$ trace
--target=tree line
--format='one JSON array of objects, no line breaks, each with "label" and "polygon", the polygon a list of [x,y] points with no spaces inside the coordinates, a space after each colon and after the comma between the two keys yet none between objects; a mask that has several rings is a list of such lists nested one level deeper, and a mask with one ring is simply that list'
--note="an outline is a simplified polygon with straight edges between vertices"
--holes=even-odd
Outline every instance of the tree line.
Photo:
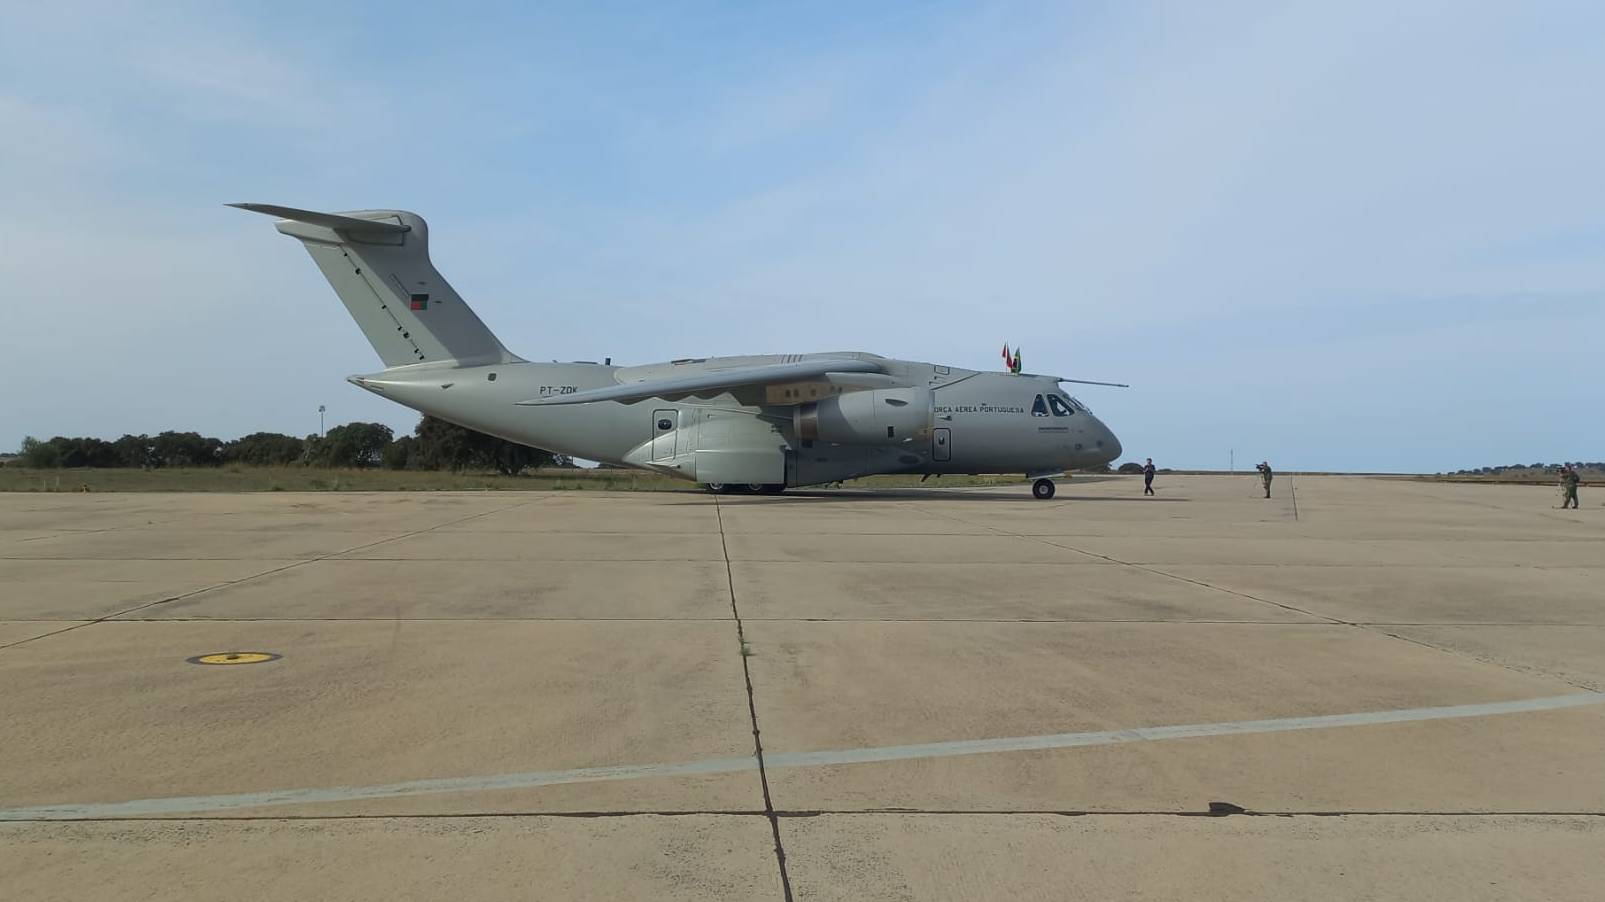
[{"label": "tree line", "polygon": [[411,435],[395,436],[390,427],[377,423],[353,422],[302,438],[270,432],[258,432],[228,441],[191,432],[166,431],[155,435],[125,435],[115,440],[86,437],[25,438],[15,464],[35,468],[129,468],[202,467],[230,465],[327,467],[332,468],[382,468],[398,470],[493,470],[509,476],[543,466],[574,466],[571,458],[471,430],[433,417],[424,416]]},{"label": "tree line", "polygon": [[[1453,471],[1447,475],[1507,474],[1514,472],[1549,471],[1558,470],[1569,462],[1553,463],[1545,463],[1540,462],[1531,464],[1519,464],[1484,467]],[[1569,463],[1576,469],[1588,469],[1605,471],[1605,462],[1591,462],[1578,461]]]}]

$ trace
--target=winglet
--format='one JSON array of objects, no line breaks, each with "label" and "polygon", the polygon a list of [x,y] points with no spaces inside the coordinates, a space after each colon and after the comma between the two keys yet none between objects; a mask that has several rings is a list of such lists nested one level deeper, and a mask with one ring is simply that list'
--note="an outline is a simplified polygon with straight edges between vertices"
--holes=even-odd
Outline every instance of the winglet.
[{"label": "winglet", "polygon": [[323,213],[276,205],[252,203],[231,203],[226,206],[259,213],[347,232],[405,233],[412,228],[403,224],[365,219],[335,214]]}]

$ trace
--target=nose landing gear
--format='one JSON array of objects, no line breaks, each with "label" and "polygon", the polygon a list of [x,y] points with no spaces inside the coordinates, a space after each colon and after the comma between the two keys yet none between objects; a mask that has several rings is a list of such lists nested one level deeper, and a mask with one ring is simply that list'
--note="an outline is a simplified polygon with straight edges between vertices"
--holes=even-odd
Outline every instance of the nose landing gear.
[{"label": "nose landing gear", "polygon": [[1038,500],[1048,500],[1054,497],[1056,489],[1055,483],[1051,479],[1045,478],[1040,478],[1035,480],[1032,486],[1032,493],[1034,498]]}]

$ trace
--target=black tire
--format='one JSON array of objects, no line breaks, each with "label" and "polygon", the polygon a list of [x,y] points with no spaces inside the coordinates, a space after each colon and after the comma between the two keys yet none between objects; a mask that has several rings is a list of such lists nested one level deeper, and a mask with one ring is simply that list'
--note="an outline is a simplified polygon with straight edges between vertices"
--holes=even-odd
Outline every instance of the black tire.
[{"label": "black tire", "polygon": [[765,492],[768,487],[764,484],[745,484],[744,488],[747,493],[754,494],[759,494]]},{"label": "black tire", "polygon": [[708,483],[703,485],[706,491],[716,494],[724,494],[728,493],[729,489],[727,485],[722,483]]},{"label": "black tire", "polygon": [[1048,500],[1054,497],[1056,489],[1054,482],[1050,479],[1042,478],[1036,480],[1032,486],[1032,496],[1038,500]]}]

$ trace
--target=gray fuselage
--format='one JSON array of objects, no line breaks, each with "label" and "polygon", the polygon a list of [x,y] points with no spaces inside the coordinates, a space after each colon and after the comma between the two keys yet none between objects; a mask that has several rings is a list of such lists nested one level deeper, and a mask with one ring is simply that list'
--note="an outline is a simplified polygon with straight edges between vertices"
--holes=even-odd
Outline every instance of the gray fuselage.
[{"label": "gray fuselage", "polygon": [[[766,491],[888,473],[939,474],[1022,473],[1039,476],[1111,462],[1122,452],[1119,441],[1089,410],[1059,391],[1057,377],[975,371],[885,358],[861,352],[688,359],[635,367],[526,361],[507,350],[435,268],[429,257],[429,230],[424,218],[405,210],[365,210],[331,213],[247,202],[239,208],[278,217],[277,230],[301,242],[387,368],[350,381],[412,409],[504,439],[585,459],[652,470],[714,486],[756,486]],[[1052,497],[1052,482],[1039,478],[1033,495]]]},{"label": "gray fuselage", "polygon": [[[1087,408],[1063,393],[1054,377],[979,371],[851,353],[709,358],[633,367],[580,363],[507,362],[480,366],[416,364],[350,379],[353,383],[423,413],[513,441],[580,458],[658,471],[705,483],[747,480],[737,460],[783,460],[785,486],[803,486],[884,473],[941,474],[1021,473],[1039,475],[1105,464],[1121,455],[1120,441]],[[870,359],[880,367],[885,407],[856,416],[850,409],[831,421],[833,406],[850,397],[870,397],[865,388],[852,391],[823,380],[725,390],[671,400],[607,401],[551,406],[519,406],[519,402],[640,381],[653,381],[709,371],[812,359]],[[818,407],[822,430],[805,422],[801,413]],[[881,433],[879,411],[896,414]],[[775,481],[776,475],[753,475],[751,481]]]}]

